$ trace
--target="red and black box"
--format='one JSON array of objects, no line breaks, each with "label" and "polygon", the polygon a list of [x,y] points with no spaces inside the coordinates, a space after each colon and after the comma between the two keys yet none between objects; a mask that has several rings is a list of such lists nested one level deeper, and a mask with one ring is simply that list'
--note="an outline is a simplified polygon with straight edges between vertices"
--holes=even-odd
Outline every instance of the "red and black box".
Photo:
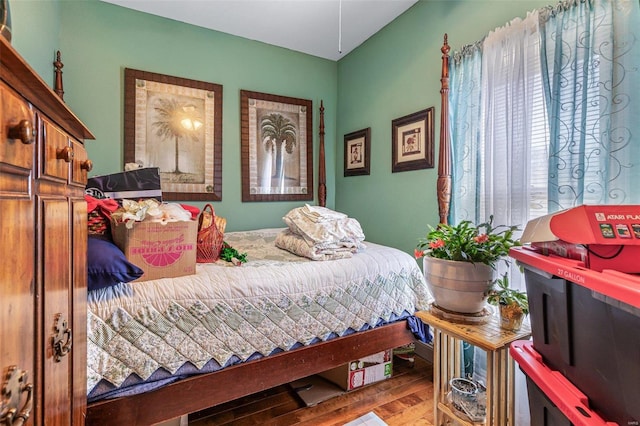
[{"label": "red and black box", "polygon": [[99,199],[110,198],[117,200],[127,199],[137,201],[152,198],[162,202],[161,178],[157,167],[149,167],[89,178],[84,193]]},{"label": "red and black box", "polygon": [[528,221],[520,241],[524,244],[529,242],[532,248],[537,248],[542,254],[552,254],[582,261],[585,267],[597,271],[608,269],[628,273],[640,273],[640,206],[636,205],[583,205]]}]

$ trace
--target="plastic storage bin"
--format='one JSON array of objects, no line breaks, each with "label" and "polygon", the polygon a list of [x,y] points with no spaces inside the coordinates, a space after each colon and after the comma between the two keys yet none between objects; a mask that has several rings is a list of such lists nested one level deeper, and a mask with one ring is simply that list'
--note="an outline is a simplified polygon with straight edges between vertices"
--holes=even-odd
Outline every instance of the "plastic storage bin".
[{"label": "plastic storage bin", "polygon": [[509,350],[511,355],[526,376],[531,425],[538,426],[613,426],[617,424],[605,420],[589,407],[588,398],[583,394],[564,377],[558,372],[552,370],[544,364],[541,355],[536,352],[531,341],[517,341],[512,343]]},{"label": "plastic storage bin", "polygon": [[[640,424],[640,308],[606,295],[596,290],[602,287],[616,287],[616,280],[624,280],[621,273],[594,272],[580,267],[579,262],[572,268],[566,259],[544,256],[523,248],[511,253],[525,267],[525,277],[529,301],[533,346],[541,356],[547,366],[563,375],[588,397],[590,407],[608,420],[623,425]],[[640,291],[640,278],[626,276],[624,279],[637,279],[637,290]],[[630,298],[631,302],[636,303],[635,298]]]}]

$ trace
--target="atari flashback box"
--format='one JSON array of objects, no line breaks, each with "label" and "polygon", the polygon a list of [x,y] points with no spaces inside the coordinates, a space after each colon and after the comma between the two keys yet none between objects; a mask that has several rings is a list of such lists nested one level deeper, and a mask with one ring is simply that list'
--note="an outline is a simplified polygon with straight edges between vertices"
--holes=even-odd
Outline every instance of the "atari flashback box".
[{"label": "atari flashback box", "polygon": [[550,254],[583,261],[586,267],[594,271],[611,270],[628,273],[640,273],[640,205],[582,205],[577,207],[551,214],[529,221],[520,240],[523,244],[527,242],[544,254]]}]

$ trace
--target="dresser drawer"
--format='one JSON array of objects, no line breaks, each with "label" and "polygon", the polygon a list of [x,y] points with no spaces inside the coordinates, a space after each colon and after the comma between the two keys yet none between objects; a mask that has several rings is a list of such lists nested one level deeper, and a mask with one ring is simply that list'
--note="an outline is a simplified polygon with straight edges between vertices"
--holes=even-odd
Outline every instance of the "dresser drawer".
[{"label": "dresser drawer", "polygon": [[42,158],[41,162],[42,166],[42,173],[44,177],[58,178],[67,181],[70,176],[70,169],[71,165],[74,161],[75,153],[69,136],[46,118],[41,116],[42,126]]},{"label": "dresser drawer", "polygon": [[88,172],[93,168],[92,162],[88,157],[84,144],[72,139],[71,144],[74,154],[74,158],[72,163],[71,176],[71,184],[85,187],[87,182]]},{"label": "dresser drawer", "polygon": [[5,164],[28,170],[32,169],[34,159],[35,143],[36,138],[35,129],[35,113],[30,105],[5,85],[0,84],[0,118],[2,126],[0,133],[0,164]]}]

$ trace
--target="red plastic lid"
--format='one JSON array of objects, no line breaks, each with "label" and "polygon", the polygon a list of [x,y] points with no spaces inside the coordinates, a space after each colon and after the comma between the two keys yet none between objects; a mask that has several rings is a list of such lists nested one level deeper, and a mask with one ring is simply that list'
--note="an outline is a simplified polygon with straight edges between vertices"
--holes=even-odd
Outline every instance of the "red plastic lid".
[{"label": "red plastic lid", "polygon": [[599,272],[585,268],[581,261],[550,255],[544,255],[527,246],[522,246],[511,248],[509,255],[521,263],[562,278],[634,307],[640,308],[640,276],[607,269]]},{"label": "red plastic lid", "polygon": [[560,373],[550,369],[543,363],[541,355],[536,352],[531,341],[515,341],[510,345],[509,352],[513,358],[524,372],[556,406],[573,425],[578,426],[618,426],[613,422],[607,422],[589,408],[587,397],[582,393]]}]

